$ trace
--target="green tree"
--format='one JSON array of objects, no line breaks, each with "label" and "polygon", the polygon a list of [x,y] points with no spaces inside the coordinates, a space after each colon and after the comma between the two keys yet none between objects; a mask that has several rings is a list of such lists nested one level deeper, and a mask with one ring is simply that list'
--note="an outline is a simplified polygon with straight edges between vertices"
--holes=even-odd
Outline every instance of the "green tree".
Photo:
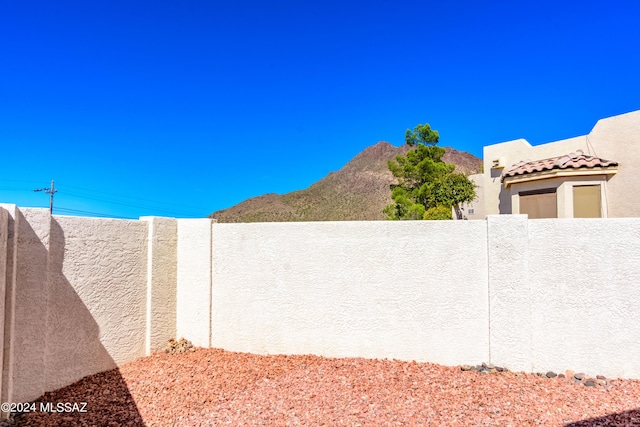
[{"label": "green tree", "polygon": [[393,203],[386,207],[383,212],[390,220],[443,219],[451,219],[452,207],[458,207],[461,203],[472,201],[475,197],[475,186],[464,174],[454,173],[455,165],[445,163],[442,159],[446,149],[437,146],[439,135],[436,130],[432,130],[429,124],[418,124],[413,131],[407,129],[405,136],[406,143],[413,148],[404,156],[396,156],[396,160],[387,162],[389,169],[398,180],[398,184],[391,185]]}]

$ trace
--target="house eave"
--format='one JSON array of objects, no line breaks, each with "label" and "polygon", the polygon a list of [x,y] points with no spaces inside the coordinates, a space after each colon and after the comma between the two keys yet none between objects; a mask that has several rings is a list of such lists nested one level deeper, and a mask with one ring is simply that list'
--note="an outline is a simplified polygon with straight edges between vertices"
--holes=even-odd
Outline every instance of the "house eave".
[{"label": "house eave", "polygon": [[552,178],[564,177],[587,176],[591,176],[614,175],[617,171],[617,166],[611,166],[609,167],[605,167],[569,169],[558,169],[535,172],[520,175],[505,177],[503,181],[505,188],[507,188],[511,185],[540,180]]}]

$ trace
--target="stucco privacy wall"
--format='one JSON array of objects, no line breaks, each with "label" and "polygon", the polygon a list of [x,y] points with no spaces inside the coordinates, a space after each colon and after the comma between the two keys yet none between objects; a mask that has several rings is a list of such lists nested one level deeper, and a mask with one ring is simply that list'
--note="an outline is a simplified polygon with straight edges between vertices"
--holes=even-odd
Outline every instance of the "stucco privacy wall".
[{"label": "stucco privacy wall", "polygon": [[[195,346],[211,347],[211,307],[212,263],[211,259],[212,243],[212,226],[214,221],[210,219],[178,219],[177,232],[178,236],[177,249],[177,310],[176,319],[177,337],[188,337]],[[251,268],[248,265],[243,265],[243,269]]]},{"label": "stucco privacy wall", "polygon": [[490,344],[490,359],[498,364],[506,366],[513,370],[526,371],[533,371],[531,352],[531,336],[529,274],[529,246],[528,227],[529,221],[526,215],[491,215],[487,217],[488,237],[488,258],[489,262],[488,277],[490,316],[489,326]]},{"label": "stucco privacy wall", "polygon": [[184,336],[197,345],[260,353],[311,353],[329,356],[353,356],[419,360],[451,365],[489,360],[514,370],[536,371],[574,369],[614,377],[640,378],[640,317],[640,218],[611,219],[528,220],[525,216],[489,216],[488,221],[416,222],[333,222],[245,224],[217,224],[207,219],[144,218],[143,222],[51,216],[47,209],[18,209],[13,205],[1,205],[0,216],[0,282],[5,284],[2,389],[2,401],[27,401],[93,373],[110,368],[160,349],[169,338]]},{"label": "stucco privacy wall", "polygon": [[3,337],[2,346],[3,352],[2,363],[2,381],[0,389],[0,400],[7,402],[10,395],[11,385],[10,379],[13,371],[13,355],[11,350],[12,344],[14,338],[12,334],[13,328],[13,306],[15,305],[13,288],[15,280],[15,276],[17,251],[17,240],[15,236],[16,221],[19,216],[17,206],[12,204],[0,204],[0,210],[6,216],[7,221],[1,225],[5,230],[7,238],[5,260],[6,261],[4,281],[4,297],[3,302],[4,308],[2,317],[3,329]]},{"label": "stucco privacy wall", "polygon": [[[2,236],[6,231],[8,244],[5,252],[6,286],[2,401],[26,401],[37,398],[45,392],[71,383],[87,375],[109,369],[146,354],[148,269],[147,246],[147,222],[51,216],[47,209],[18,209],[10,205],[2,205],[0,218],[8,216],[9,221],[0,222]],[[175,330],[168,328],[164,340],[174,336]],[[175,307],[170,307],[169,319],[175,313]],[[166,285],[175,291],[175,282]]]},{"label": "stucco privacy wall", "polygon": [[45,370],[44,359],[46,343],[47,283],[47,255],[49,244],[51,217],[46,209],[14,209],[13,227],[14,253],[12,269],[12,283],[7,288],[8,294],[5,302],[9,301],[9,311],[5,317],[6,333],[9,342],[5,341],[5,358],[9,364],[3,364],[3,380],[6,384],[3,391],[9,402],[25,401],[40,395],[45,392]]},{"label": "stucco privacy wall", "polygon": [[576,370],[600,373],[610,377],[625,377],[640,378],[640,284],[640,219],[611,219],[533,220],[528,223],[529,243],[529,273],[532,350],[532,364],[534,369],[562,369],[568,367]]},{"label": "stucco privacy wall", "polygon": [[260,353],[311,353],[337,357],[350,356],[427,361],[449,365],[489,359],[486,226],[484,221],[454,222],[348,222],[229,224],[213,224],[212,345],[230,350]]},{"label": "stucco privacy wall", "polygon": [[572,369],[611,377],[640,378],[640,339],[640,285],[640,219],[562,219],[528,220],[526,215],[497,215],[488,217],[489,253],[489,274],[491,359],[494,363],[503,364],[513,370],[539,371]]},{"label": "stucco privacy wall", "polygon": [[169,339],[176,337],[176,294],[177,272],[177,220],[172,218],[148,217],[140,218],[148,223],[147,262],[147,295],[146,308],[147,312],[146,333],[146,353],[148,354],[163,347]]},{"label": "stucco privacy wall", "polygon": [[147,283],[147,226],[146,222],[72,217],[54,217],[51,235],[56,237],[56,246],[51,250],[50,263],[50,298],[48,306],[48,318],[47,367],[52,373],[62,371],[68,374],[58,382],[65,384],[91,370],[99,372],[145,355]]},{"label": "stucco privacy wall", "polygon": [[[0,362],[4,353],[4,325],[5,301],[6,289],[7,269],[8,241],[9,219],[8,211],[0,208],[0,313],[3,313],[0,316]],[[0,402],[2,397],[2,370],[0,365]]]}]

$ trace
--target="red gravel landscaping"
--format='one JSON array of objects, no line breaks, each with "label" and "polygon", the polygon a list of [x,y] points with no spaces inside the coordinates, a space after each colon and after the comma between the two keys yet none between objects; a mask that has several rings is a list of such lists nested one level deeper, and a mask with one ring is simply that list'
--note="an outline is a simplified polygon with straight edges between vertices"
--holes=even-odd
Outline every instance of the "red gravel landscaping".
[{"label": "red gravel landscaping", "polygon": [[38,411],[17,416],[15,424],[25,426],[272,426],[539,426],[640,426],[640,380],[609,380],[606,386],[587,387],[567,379],[540,377],[534,374],[507,372],[483,373],[425,363],[355,358],[328,358],[316,356],[264,356],[199,348],[180,354],[158,353],[127,364],[118,369],[87,377],[72,385],[45,395],[35,403],[86,403],[86,413],[76,412],[50,413]]}]

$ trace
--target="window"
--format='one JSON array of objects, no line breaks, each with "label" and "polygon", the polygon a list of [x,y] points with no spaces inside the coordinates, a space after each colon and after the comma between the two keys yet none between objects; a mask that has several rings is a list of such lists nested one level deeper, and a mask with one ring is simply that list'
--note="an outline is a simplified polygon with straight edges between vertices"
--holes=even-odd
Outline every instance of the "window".
[{"label": "window", "polygon": [[519,193],[520,214],[527,214],[529,219],[552,218],[557,218],[557,205],[556,188],[529,191],[524,191]]},{"label": "window", "polygon": [[574,218],[602,218],[601,197],[601,192],[600,185],[582,185],[573,187],[573,206]]}]

